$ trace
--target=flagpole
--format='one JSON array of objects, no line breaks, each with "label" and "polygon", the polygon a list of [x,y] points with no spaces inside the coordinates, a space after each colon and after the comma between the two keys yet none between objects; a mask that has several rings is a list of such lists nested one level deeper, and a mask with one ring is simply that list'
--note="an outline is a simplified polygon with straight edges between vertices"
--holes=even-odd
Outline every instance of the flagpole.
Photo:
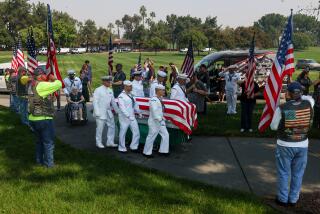
[{"label": "flagpole", "polygon": [[[287,74],[287,86],[291,83],[291,79],[293,77],[289,74]],[[293,9],[291,9],[291,17],[293,13]],[[293,35],[292,36],[293,38]]]}]

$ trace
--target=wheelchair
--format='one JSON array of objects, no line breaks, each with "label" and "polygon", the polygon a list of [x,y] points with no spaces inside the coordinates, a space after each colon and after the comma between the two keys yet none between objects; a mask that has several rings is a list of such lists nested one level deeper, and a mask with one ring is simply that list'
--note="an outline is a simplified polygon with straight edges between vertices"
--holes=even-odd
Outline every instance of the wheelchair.
[{"label": "wheelchair", "polygon": [[67,105],[65,107],[65,114],[66,122],[69,123],[71,124],[69,125],[83,125],[87,124],[88,120],[87,115],[87,108],[85,102],[82,102],[81,105],[83,106],[82,109],[82,114],[83,120],[76,120],[74,117],[73,112],[72,105],[71,103],[67,103]]}]

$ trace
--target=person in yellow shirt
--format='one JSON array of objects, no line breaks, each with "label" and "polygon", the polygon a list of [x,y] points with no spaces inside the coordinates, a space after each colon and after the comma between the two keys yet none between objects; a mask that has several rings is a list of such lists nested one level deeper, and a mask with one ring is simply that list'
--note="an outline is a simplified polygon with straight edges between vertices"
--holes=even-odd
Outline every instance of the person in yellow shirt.
[{"label": "person in yellow shirt", "polygon": [[53,93],[59,90],[62,86],[62,82],[58,80],[52,75],[47,76],[45,71],[38,67],[34,72],[34,82],[32,87],[33,95],[29,97],[29,118],[30,124],[34,131],[37,140],[36,145],[36,162],[39,164],[50,168],[54,166],[54,154],[53,156],[54,148],[54,128],[53,119],[55,111],[53,101],[54,103],[54,98]]}]

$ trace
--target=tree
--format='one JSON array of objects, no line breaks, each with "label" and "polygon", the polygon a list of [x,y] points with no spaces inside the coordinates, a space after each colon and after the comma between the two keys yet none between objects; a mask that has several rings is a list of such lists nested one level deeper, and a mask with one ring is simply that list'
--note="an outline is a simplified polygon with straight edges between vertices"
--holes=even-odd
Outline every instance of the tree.
[{"label": "tree", "polygon": [[177,33],[176,29],[177,21],[177,16],[174,14],[170,14],[172,15],[167,15],[166,18],[166,23],[167,23],[170,35],[171,42],[172,46],[172,49],[175,49],[175,45],[177,38]]},{"label": "tree", "polygon": [[205,48],[208,43],[208,39],[207,38],[202,32],[197,29],[190,29],[192,30],[185,31],[182,33],[180,39],[179,37],[179,42],[180,46],[182,46],[187,47],[190,39],[192,39],[194,49],[198,51],[198,55],[200,55],[200,51],[204,48]]},{"label": "tree", "polygon": [[103,44],[108,44],[110,34],[112,33],[106,29],[105,28],[99,27],[97,30],[96,36],[96,40],[99,47]]},{"label": "tree", "polygon": [[114,27],[113,23],[109,23],[107,27],[110,32],[112,33],[114,28]]},{"label": "tree", "polygon": [[145,23],[145,18],[147,15],[147,10],[145,6],[143,5],[142,5],[139,10],[139,12],[142,18],[143,26]]},{"label": "tree", "polygon": [[120,28],[123,26],[121,21],[120,20],[116,20],[115,23],[115,24],[117,27],[117,33],[119,40],[120,38]]},{"label": "tree", "polygon": [[166,48],[167,46],[167,42],[164,40],[158,37],[154,37],[152,38],[146,43],[146,47],[148,47],[154,49],[156,55],[158,53],[156,52],[160,49]]},{"label": "tree", "polygon": [[315,41],[310,34],[302,32],[295,32],[293,36],[293,40],[294,48],[297,49],[305,49],[309,47],[314,45],[314,42],[312,41]]},{"label": "tree", "polygon": [[89,19],[90,20],[86,20],[83,26],[80,28],[79,33],[81,38],[81,42],[86,44],[86,48],[88,52],[89,47],[89,43],[91,45],[95,43],[96,34],[97,30],[96,25],[94,21]]}]

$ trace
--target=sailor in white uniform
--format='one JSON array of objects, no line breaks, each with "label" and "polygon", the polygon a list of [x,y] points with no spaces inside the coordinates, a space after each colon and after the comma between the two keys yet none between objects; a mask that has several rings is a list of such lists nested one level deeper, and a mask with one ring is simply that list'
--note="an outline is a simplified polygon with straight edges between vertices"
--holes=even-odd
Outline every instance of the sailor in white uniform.
[{"label": "sailor in white uniform", "polygon": [[158,84],[162,84],[163,86],[163,83],[167,75],[164,71],[158,71],[157,74],[157,79],[152,82],[150,86],[150,91],[149,95],[151,99],[154,95],[155,97],[155,88]]},{"label": "sailor in white uniform", "polygon": [[188,102],[188,99],[186,95],[186,83],[188,76],[185,74],[179,74],[177,77],[177,83],[173,86],[171,90],[170,99],[178,100],[186,102]]},{"label": "sailor in white uniform", "polygon": [[133,74],[134,78],[132,82],[132,90],[131,94],[135,97],[145,97],[143,88],[142,79],[142,72],[140,71],[135,71]]},{"label": "sailor in white uniform", "polygon": [[236,107],[237,97],[238,81],[240,80],[240,76],[239,74],[235,72],[238,68],[238,66],[236,65],[231,65],[228,70],[227,72],[223,71],[219,73],[220,78],[221,77],[224,77],[225,81],[225,88],[227,104],[227,114],[236,114]]},{"label": "sailor in white uniform", "polygon": [[71,89],[74,87],[78,89],[78,91],[82,92],[82,85],[81,81],[79,77],[75,77],[76,72],[73,70],[68,70],[67,75],[68,73],[68,77],[67,77],[63,80],[64,82],[65,88],[63,89],[66,96],[69,96],[70,92],[71,94]]},{"label": "sailor in white uniform", "polygon": [[112,80],[112,76],[105,76],[101,78],[102,80],[102,86],[95,89],[93,97],[93,109],[94,107],[93,115],[96,120],[96,145],[98,148],[102,148],[106,147],[102,144],[102,136],[105,125],[107,125],[107,139],[106,146],[109,147],[117,147],[118,145],[114,143],[115,131],[115,125],[114,116],[112,110],[113,106],[114,111],[118,113],[118,108],[115,102],[113,92],[111,88]]},{"label": "sailor in white uniform", "polygon": [[134,152],[138,150],[140,135],[139,129],[137,121],[135,117],[134,106],[135,102],[133,97],[131,93],[132,89],[132,83],[127,80],[123,82],[124,86],[124,90],[122,91],[118,97],[119,113],[120,132],[119,135],[119,144],[118,151],[123,153],[127,152],[127,149],[125,143],[125,139],[126,133],[129,127],[132,133],[132,141],[130,145],[130,150]]},{"label": "sailor in white uniform", "polygon": [[165,88],[163,85],[159,84],[155,86],[156,93],[155,96],[150,99],[149,104],[150,105],[149,110],[150,114],[149,115],[148,123],[149,129],[144,148],[143,153],[143,155],[149,158],[150,158],[154,157],[152,155],[153,145],[156,138],[159,133],[161,137],[161,142],[159,152],[159,154],[164,155],[168,155],[169,153],[169,135],[166,126],[164,115],[164,104],[162,103],[162,99],[165,93]]}]

